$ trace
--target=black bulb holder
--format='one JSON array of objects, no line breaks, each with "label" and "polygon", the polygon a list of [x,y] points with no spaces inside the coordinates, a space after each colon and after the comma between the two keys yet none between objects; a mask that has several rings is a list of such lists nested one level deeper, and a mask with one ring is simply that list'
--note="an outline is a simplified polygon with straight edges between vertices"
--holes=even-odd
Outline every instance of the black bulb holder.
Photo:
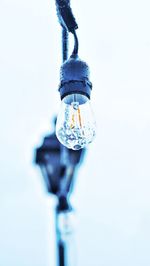
[{"label": "black bulb holder", "polygon": [[79,94],[84,95],[88,97],[89,100],[90,98],[92,88],[92,84],[89,79],[89,68],[85,61],[80,60],[78,56],[75,57],[71,57],[66,61],[65,61],[61,67],[60,74],[60,79],[61,83],[60,84],[59,89],[61,100],[68,95],[73,94]]}]

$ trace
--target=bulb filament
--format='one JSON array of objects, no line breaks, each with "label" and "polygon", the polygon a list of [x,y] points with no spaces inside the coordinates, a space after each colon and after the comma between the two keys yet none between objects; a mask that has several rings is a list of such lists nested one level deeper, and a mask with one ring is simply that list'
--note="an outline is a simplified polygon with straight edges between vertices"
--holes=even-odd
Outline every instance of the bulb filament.
[{"label": "bulb filament", "polygon": [[81,118],[80,109],[78,107],[78,111],[79,123],[80,127],[82,128]]},{"label": "bulb filament", "polygon": [[[81,113],[80,112],[79,103],[77,102],[73,102],[72,105],[73,109],[78,112],[77,113],[80,129],[81,128],[82,128]],[[72,118],[71,121],[72,119],[70,127],[71,129],[75,128],[75,114],[72,114]]]},{"label": "bulb filament", "polygon": [[75,123],[74,114],[72,116],[72,122],[70,127],[71,127],[72,130],[75,126]]}]

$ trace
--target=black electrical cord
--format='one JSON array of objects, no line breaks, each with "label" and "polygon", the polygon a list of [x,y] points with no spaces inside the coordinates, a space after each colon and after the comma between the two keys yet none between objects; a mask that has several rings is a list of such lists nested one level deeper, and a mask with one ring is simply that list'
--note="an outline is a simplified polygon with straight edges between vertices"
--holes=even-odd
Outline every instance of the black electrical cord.
[{"label": "black electrical cord", "polygon": [[72,32],[74,36],[74,49],[72,53],[71,57],[76,58],[78,55],[79,44],[77,35],[75,30]]},{"label": "black electrical cord", "polygon": [[67,32],[72,32],[78,28],[78,26],[76,22],[75,18],[72,12],[72,10],[70,6],[70,1],[68,0],[56,0],[56,6],[57,14],[59,22],[63,28],[64,27],[69,31]]},{"label": "black electrical cord", "polygon": [[62,57],[64,63],[68,58],[68,33],[67,29],[63,27],[62,30]]},{"label": "black electrical cord", "polygon": [[78,27],[74,16],[72,12],[72,10],[70,6],[70,0],[55,0],[56,2],[56,6],[58,19],[60,24],[62,27],[62,46],[63,58],[63,62],[67,60],[68,54],[68,32],[71,32],[74,36],[74,49],[71,55],[72,58],[77,58],[78,54],[78,45],[79,47],[78,39],[76,34],[76,30]]}]

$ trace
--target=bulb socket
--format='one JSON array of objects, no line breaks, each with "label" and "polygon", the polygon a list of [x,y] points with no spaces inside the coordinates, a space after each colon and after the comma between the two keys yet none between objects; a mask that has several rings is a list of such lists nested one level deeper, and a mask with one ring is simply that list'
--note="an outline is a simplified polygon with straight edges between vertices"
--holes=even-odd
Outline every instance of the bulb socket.
[{"label": "bulb socket", "polygon": [[90,99],[91,92],[92,88],[92,84],[89,80],[89,68],[87,64],[83,61],[82,61],[78,58],[70,57],[69,60],[65,61],[63,65],[61,66],[60,75],[60,84],[59,89],[61,100],[66,96],[72,94],[81,94],[86,96]]}]

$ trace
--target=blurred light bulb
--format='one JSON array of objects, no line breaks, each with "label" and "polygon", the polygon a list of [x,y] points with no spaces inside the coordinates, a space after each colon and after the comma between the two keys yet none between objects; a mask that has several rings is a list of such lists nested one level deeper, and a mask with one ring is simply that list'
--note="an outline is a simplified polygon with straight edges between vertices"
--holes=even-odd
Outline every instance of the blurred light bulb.
[{"label": "blurred light bulb", "polygon": [[57,118],[56,127],[56,135],[58,139],[62,144],[68,148],[75,150],[78,150],[85,147],[85,146],[93,141],[95,134],[95,122],[93,114],[88,97],[81,94],[70,94],[63,98],[61,105],[61,107]]}]

